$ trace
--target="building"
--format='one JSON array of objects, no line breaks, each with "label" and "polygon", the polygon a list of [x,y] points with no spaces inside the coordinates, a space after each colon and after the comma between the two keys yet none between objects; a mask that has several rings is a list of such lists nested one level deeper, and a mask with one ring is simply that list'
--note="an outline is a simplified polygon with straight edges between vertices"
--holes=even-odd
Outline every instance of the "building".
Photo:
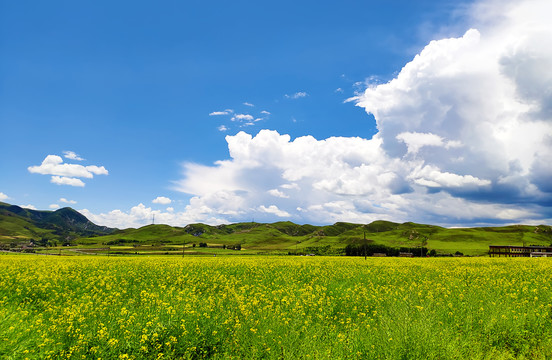
[{"label": "building", "polygon": [[498,246],[489,246],[489,256],[492,257],[552,257],[552,247],[542,246],[505,246],[502,245]]}]

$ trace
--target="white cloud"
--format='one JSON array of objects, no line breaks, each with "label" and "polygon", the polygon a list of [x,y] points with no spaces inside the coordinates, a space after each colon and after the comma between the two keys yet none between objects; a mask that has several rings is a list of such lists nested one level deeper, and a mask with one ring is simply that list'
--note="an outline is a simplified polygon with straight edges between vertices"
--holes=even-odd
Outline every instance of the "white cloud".
[{"label": "white cloud", "polygon": [[74,204],[78,203],[74,200],[69,200],[65,198],[63,198],[63,197],[59,199],[59,203],[60,202],[68,204]]},{"label": "white cloud", "polygon": [[161,204],[166,205],[171,203],[172,201],[171,199],[166,197],[160,196],[156,198],[151,202],[157,204]]},{"label": "white cloud", "polygon": [[271,189],[267,191],[269,194],[275,197],[284,198],[288,198],[290,197],[283,192],[277,189]]},{"label": "white cloud", "polygon": [[38,209],[34,206],[30,204],[26,205],[20,205],[21,208],[24,208],[33,210],[37,210]]},{"label": "white cloud", "polygon": [[265,110],[264,110],[260,112],[261,114],[266,115],[271,115],[271,113]]},{"label": "white cloud", "polygon": [[301,188],[295,183],[291,183],[289,184],[284,184],[280,186],[281,188],[288,189],[295,189],[299,190]]},{"label": "white cloud", "polygon": [[53,210],[61,208],[60,207],[60,205],[56,204],[51,204],[50,203],[49,208]]},{"label": "white cloud", "polygon": [[227,115],[231,113],[231,111],[227,110],[223,111],[216,111],[209,113],[209,116],[214,116]]},{"label": "white cloud", "polygon": [[131,227],[138,228],[152,223],[152,216],[155,216],[155,224],[166,224],[174,226],[184,226],[190,223],[200,222],[213,225],[224,223],[224,219],[220,217],[213,217],[205,213],[204,209],[198,208],[194,209],[190,209],[184,212],[175,212],[169,208],[165,212],[158,210],[153,210],[141,203],[133,207],[128,211],[123,211],[118,209],[105,213],[96,214],[86,209],[78,210],[81,213],[94,223],[98,225],[119,228],[123,229]]},{"label": "white cloud", "polygon": [[273,214],[279,217],[290,217],[291,215],[287,212],[279,209],[277,206],[273,205],[266,207],[263,205],[262,204],[259,208],[260,211],[265,213],[272,214]]},{"label": "white cloud", "polygon": [[[552,218],[551,156],[552,152],[552,57],[552,23],[548,20],[552,5],[549,0],[489,1],[476,4],[473,9],[472,29],[457,37],[432,41],[388,83],[358,82],[365,90],[353,100],[376,118],[378,132],[372,139],[336,137],[320,140],[308,135],[292,139],[275,131],[263,130],[253,136],[244,132],[226,138],[231,159],[218,161],[212,166],[189,163],[183,164],[183,178],[174,183],[174,189],[190,194],[192,198],[184,211],[161,215],[176,223],[197,222],[218,223],[255,220],[274,221],[281,217],[300,222],[331,223],[336,221],[369,222],[375,220],[410,221],[449,225],[550,222]],[[139,205],[127,212],[100,215],[138,224],[152,210]],[[241,119],[243,123],[252,122],[254,117]],[[275,196],[281,193],[290,197]]]},{"label": "white cloud", "polygon": [[66,185],[78,187],[84,187],[85,183],[81,180],[77,178],[65,177],[56,176],[52,176],[51,179],[51,183],[53,183],[59,185]]},{"label": "white cloud", "polygon": [[308,96],[308,93],[307,93],[303,91],[300,91],[290,95],[289,94],[285,94],[284,97],[288,99],[296,99],[303,98]]},{"label": "white cloud", "polygon": [[64,157],[71,160],[81,161],[85,160],[85,159],[79,156],[79,155],[72,151],[63,151]]},{"label": "white cloud", "polygon": [[254,107],[254,104],[248,102],[244,102],[243,105],[250,107]]},{"label": "white cloud", "polygon": [[0,201],[3,201],[9,199],[11,198],[7,195],[1,192],[0,193]]},{"label": "white cloud", "polygon": [[27,168],[30,173],[36,173],[46,175],[53,175],[50,182],[60,185],[66,185],[84,187],[84,182],[77,178],[93,178],[94,175],[108,175],[108,171],[102,166],[91,165],[89,166],[85,166],[78,164],[73,164],[63,163],[63,159],[59,156],[55,155],[48,155],[39,166],[31,166]]},{"label": "white cloud", "polygon": [[232,116],[231,121],[237,121],[242,122],[247,121],[245,122],[253,121],[254,119],[254,117],[252,115],[248,114],[234,114],[236,115]]},{"label": "white cloud", "polygon": [[427,165],[422,168],[412,171],[408,178],[413,180],[416,184],[429,187],[458,188],[465,188],[469,186],[487,186],[491,185],[491,181],[482,179],[469,175],[459,175],[447,172],[442,172],[434,166]]},{"label": "white cloud", "polygon": [[341,88],[338,88],[333,92],[338,93],[342,93],[345,91]]},{"label": "white cloud", "polygon": [[396,139],[403,142],[407,145],[408,153],[416,154],[422,147],[426,146],[443,147],[448,148],[461,146],[461,142],[457,141],[446,141],[440,136],[430,133],[403,132],[396,136]]},{"label": "white cloud", "polygon": [[[399,192],[407,186],[406,180],[400,180],[406,171],[399,161],[389,161],[381,149],[381,141],[377,139],[345,138],[337,137],[319,141],[310,136],[301,137],[292,141],[288,135],[281,135],[274,131],[263,130],[255,137],[240,131],[236,136],[226,136],[232,160],[219,161],[213,167],[189,163],[184,164],[185,178],[175,183],[175,189],[195,195],[189,209],[201,207],[205,213],[215,216],[223,216],[229,221],[238,221],[250,218],[254,208],[266,214],[276,214],[264,204],[272,202],[282,214],[294,219],[319,223],[334,219],[330,216],[323,218],[319,217],[320,212],[298,212],[296,207],[307,208],[314,205],[339,201],[342,197],[351,198],[359,195],[389,202],[393,201],[393,192]],[[353,214],[353,210],[342,213],[348,216]],[[363,217],[355,215],[354,219]],[[373,220],[380,217],[374,215]]]},{"label": "white cloud", "polygon": [[108,175],[108,171],[102,166],[100,167],[93,165],[89,166],[84,167],[90,172],[97,175]]},{"label": "white cloud", "polygon": [[217,129],[222,132],[224,132],[228,130],[228,128],[224,125],[220,125]]}]

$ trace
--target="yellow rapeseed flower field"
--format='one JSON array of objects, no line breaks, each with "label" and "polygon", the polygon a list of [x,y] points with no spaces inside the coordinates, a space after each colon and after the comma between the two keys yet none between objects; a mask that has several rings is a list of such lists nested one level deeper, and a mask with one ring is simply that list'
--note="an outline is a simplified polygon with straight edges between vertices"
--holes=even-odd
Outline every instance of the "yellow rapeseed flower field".
[{"label": "yellow rapeseed flower field", "polygon": [[552,358],[552,262],[546,259],[446,258],[409,259],[397,258],[297,257],[67,257],[24,255],[1,255],[0,261],[0,359],[191,359],[204,358],[237,359],[251,358],[284,359],[473,359]]}]

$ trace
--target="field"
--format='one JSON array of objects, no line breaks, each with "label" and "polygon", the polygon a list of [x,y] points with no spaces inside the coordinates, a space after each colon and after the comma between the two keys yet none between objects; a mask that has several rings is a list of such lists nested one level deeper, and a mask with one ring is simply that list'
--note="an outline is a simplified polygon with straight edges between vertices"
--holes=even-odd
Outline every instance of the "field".
[{"label": "field", "polygon": [[0,358],[11,359],[69,358],[74,359],[121,359],[198,358],[333,359],[356,358],[379,359],[543,359],[552,357],[552,293],[551,289],[552,265],[549,259],[443,258],[406,259],[402,258],[378,258],[251,256],[227,257],[140,257],[0,255]]}]

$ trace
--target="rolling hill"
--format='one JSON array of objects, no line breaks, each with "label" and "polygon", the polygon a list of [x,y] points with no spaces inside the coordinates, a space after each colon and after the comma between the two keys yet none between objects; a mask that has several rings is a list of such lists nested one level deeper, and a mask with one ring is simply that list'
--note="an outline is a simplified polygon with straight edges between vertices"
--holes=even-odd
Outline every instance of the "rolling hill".
[{"label": "rolling hill", "polygon": [[36,245],[54,245],[71,244],[83,249],[100,248],[104,251],[115,249],[121,253],[147,253],[155,250],[164,253],[198,253],[203,254],[230,253],[228,249],[241,248],[240,254],[273,253],[277,254],[298,253],[341,254],[347,245],[366,244],[396,248],[425,248],[434,250],[441,254],[451,254],[458,251],[468,255],[485,255],[489,245],[552,245],[552,227],[547,225],[532,226],[520,225],[497,227],[463,228],[447,228],[410,222],[400,223],[385,221],[376,221],[369,224],[357,224],[341,222],[326,226],[300,225],[287,221],[268,224],[249,222],[212,226],[200,223],[179,227],[164,225],[148,225],[137,229],[133,228],[121,230],[95,225],[84,216],[71,208],[65,208],[54,211],[35,211],[0,202],[0,243],[9,243],[33,240]]},{"label": "rolling hill", "polygon": [[417,224],[409,222],[402,224],[384,221],[378,221],[368,224],[356,224],[339,222],[335,224],[326,226],[298,225],[291,222],[279,222],[270,224],[254,223],[240,223],[227,225],[213,226],[202,224],[191,224],[184,227],[173,227],[166,225],[150,225],[135,229],[118,230],[109,235],[99,237],[78,239],[79,243],[85,245],[101,244],[111,246],[127,246],[131,248],[150,246],[176,246],[184,244],[188,247],[202,243],[206,243],[208,247],[201,252],[216,253],[215,249],[238,245],[249,253],[318,253],[316,252],[339,254],[349,244],[363,244],[366,236],[366,243],[397,248],[418,248],[422,246],[442,254],[452,254],[458,251],[468,255],[483,255],[487,253],[489,245],[550,245],[552,241],[552,228],[547,225],[534,226],[518,225],[513,226],[451,229],[431,225]]}]

